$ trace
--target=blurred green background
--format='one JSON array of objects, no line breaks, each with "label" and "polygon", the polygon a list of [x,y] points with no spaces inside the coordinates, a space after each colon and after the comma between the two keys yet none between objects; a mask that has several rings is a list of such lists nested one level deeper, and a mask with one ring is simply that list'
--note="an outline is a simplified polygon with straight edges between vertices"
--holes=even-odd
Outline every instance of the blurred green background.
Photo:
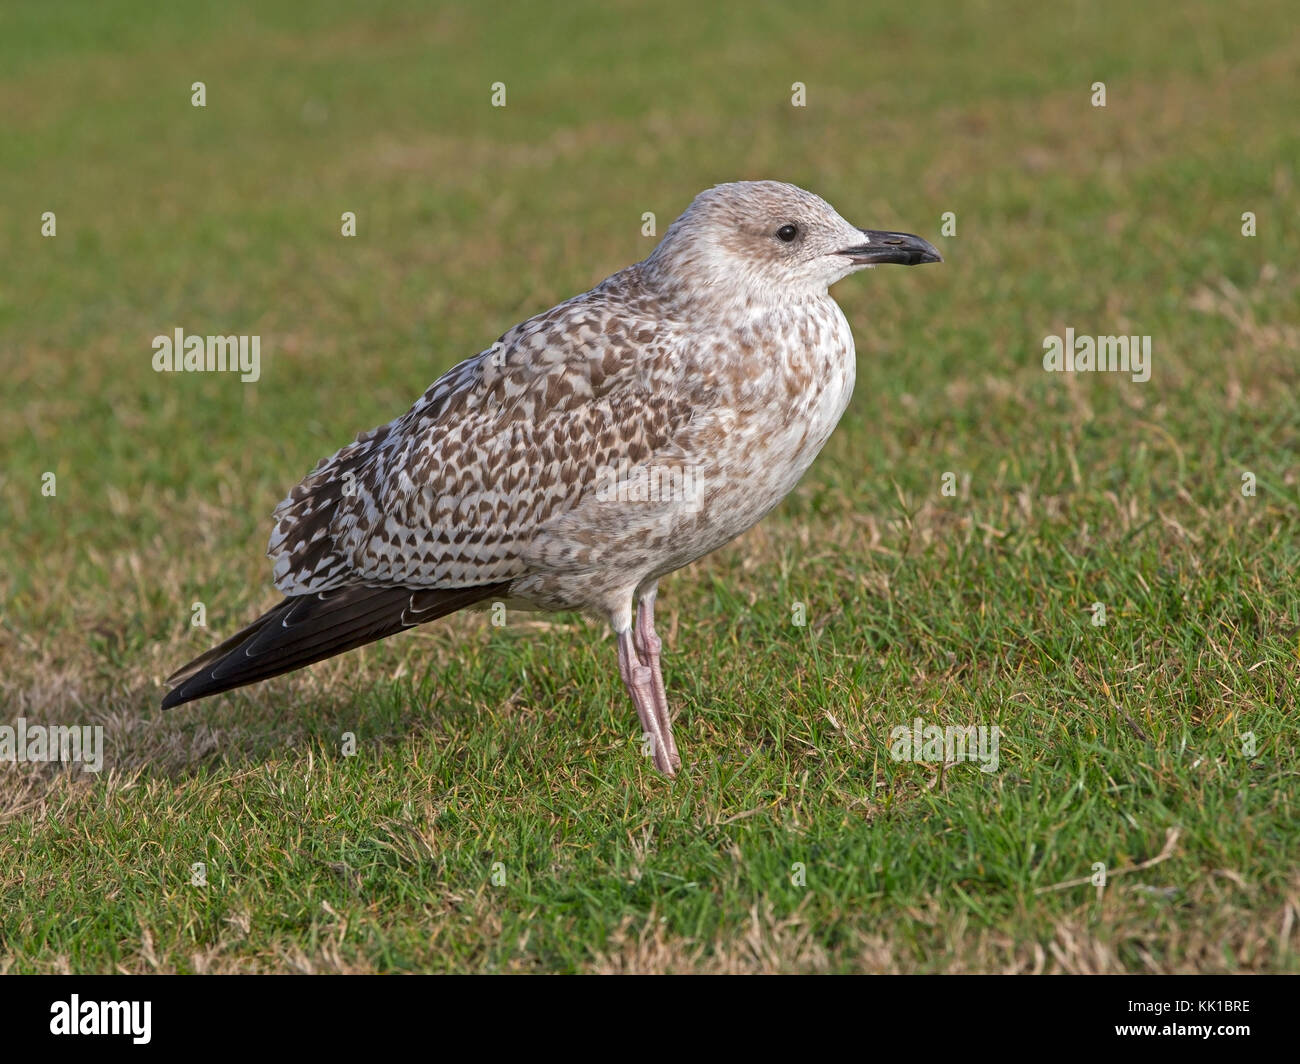
[{"label": "blurred green background", "polygon": [[[1294,743],[1300,342],[1297,285],[1300,44],[1293,3],[694,4],[124,3],[67,0],[0,7],[0,695],[5,715],[106,723],[115,778],[27,771],[4,776],[13,852],[0,860],[10,923],[3,956],[16,969],[125,969],[962,970],[1247,970],[1295,967],[1297,900]],[[650,252],[641,214],[654,211],[660,233],[702,187],[763,177],[816,190],[857,225],[922,233],[945,251],[942,268],[872,271],[835,290],[858,338],[858,391],[839,431],[799,490],[761,529],[664,586],[671,627],[668,671],[689,766],[671,787],[646,772],[601,627],[447,624],[164,719],[155,709],[161,676],[274,601],[264,550],[271,508],[322,455],[405,410],[435,377],[509,328]],[[884,756],[889,729],[921,713],[949,722],[997,722],[1017,737],[994,784],[970,768],[950,782]],[[153,373],[151,338],[176,329],[261,336],[262,379]],[[1153,336],[1152,380],[1043,373],[1042,337],[1065,331]],[[1160,853],[1171,827],[1182,831],[1168,906],[1120,891],[1093,912],[1091,891],[1033,893],[1102,861],[1129,866]],[[181,904],[191,854],[227,837],[240,843],[242,873]],[[503,901],[485,893],[479,849],[528,854],[529,886]],[[287,827],[249,795],[288,794],[310,759],[334,766]],[[784,869],[811,846],[822,855],[821,892],[793,892]],[[134,878],[142,823],[167,823],[170,843]],[[50,919],[89,904],[68,883],[116,884],[83,922]],[[425,850],[372,838],[383,818],[415,826]],[[373,741],[359,760],[337,762],[336,734],[349,727]],[[610,886],[657,860],[664,891]],[[321,898],[351,919],[352,936],[329,939]],[[76,819],[70,846],[57,817],[35,819],[33,799]],[[334,865],[375,873],[340,894]],[[1091,602],[1110,604],[1111,626],[1089,625]],[[792,601],[809,604],[809,629],[790,627]],[[206,603],[210,629],[189,627],[191,602]],[[967,485],[956,499],[939,494],[945,470]],[[1243,763],[1239,735],[1249,730],[1263,753]],[[357,237],[339,236],[342,212],[357,212]]]}]

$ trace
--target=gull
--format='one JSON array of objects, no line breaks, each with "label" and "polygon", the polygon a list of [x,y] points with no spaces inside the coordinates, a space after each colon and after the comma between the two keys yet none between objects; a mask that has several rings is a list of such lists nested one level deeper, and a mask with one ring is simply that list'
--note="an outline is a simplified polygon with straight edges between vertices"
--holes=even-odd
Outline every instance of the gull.
[{"label": "gull", "polygon": [[661,669],[662,644],[653,621],[659,580],[736,538],[766,515],[794,488],[830,435],[849,402],[855,376],[855,347],[849,323],[827,289],[849,274],[877,265],[941,262],[940,253],[920,236],[855,228],[819,196],[784,182],[723,183],[699,194],[645,260],[619,271],[592,289],[519,324],[435,381],[409,411],[323,460],[277,507],[267,552],[282,601],[242,630],[169,676],[164,709],[280,675],[470,606],[498,601],[510,608],[583,612],[609,621],[616,637],[619,672],[638,714],[644,744],[658,771],[672,777],[681,765]]}]

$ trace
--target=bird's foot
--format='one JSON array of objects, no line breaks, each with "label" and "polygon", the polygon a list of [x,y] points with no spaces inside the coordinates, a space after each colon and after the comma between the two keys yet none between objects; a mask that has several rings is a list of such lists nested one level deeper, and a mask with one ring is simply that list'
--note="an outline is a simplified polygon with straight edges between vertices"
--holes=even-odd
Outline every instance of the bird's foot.
[{"label": "bird's foot", "polygon": [[654,712],[664,738],[668,760],[674,770],[680,767],[681,761],[673,735],[671,716],[660,665],[662,642],[654,631],[652,611],[643,610],[639,611],[635,634],[635,643],[638,656],[649,670]]},{"label": "bird's foot", "polygon": [[662,715],[659,710],[656,686],[662,691],[662,682],[655,684],[656,671],[639,658],[630,630],[618,634],[620,672],[637,711],[643,731],[643,737],[649,745],[648,753],[652,756],[657,770],[671,778],[681,764],[672,735],[671,722],[666,711],[666,701]]}]

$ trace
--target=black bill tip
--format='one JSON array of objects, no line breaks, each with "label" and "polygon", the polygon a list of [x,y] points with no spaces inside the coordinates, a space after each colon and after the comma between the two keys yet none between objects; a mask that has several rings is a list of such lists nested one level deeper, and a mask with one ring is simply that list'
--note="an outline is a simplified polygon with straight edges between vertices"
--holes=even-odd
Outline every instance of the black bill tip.
[{"label": "black bill tip", "polygon": [[842,250],[840,254],[849,257],[854,264],[863,265],[888,264],[914,265],[942,262],[942,256],[934,246],[919,236],[905,233],[863,230],[864,242]]}]

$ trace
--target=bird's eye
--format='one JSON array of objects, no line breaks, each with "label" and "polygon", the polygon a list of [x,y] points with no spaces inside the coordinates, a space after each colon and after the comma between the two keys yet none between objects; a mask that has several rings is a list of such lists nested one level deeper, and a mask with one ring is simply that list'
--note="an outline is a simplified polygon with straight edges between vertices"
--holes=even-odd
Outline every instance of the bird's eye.
[{"label": "bird's eye", "polygon": [[776,235],[781,241],[789,243],[795,240],[799,233],[798,227],[793,224],[785,224],[776,231]]}]

